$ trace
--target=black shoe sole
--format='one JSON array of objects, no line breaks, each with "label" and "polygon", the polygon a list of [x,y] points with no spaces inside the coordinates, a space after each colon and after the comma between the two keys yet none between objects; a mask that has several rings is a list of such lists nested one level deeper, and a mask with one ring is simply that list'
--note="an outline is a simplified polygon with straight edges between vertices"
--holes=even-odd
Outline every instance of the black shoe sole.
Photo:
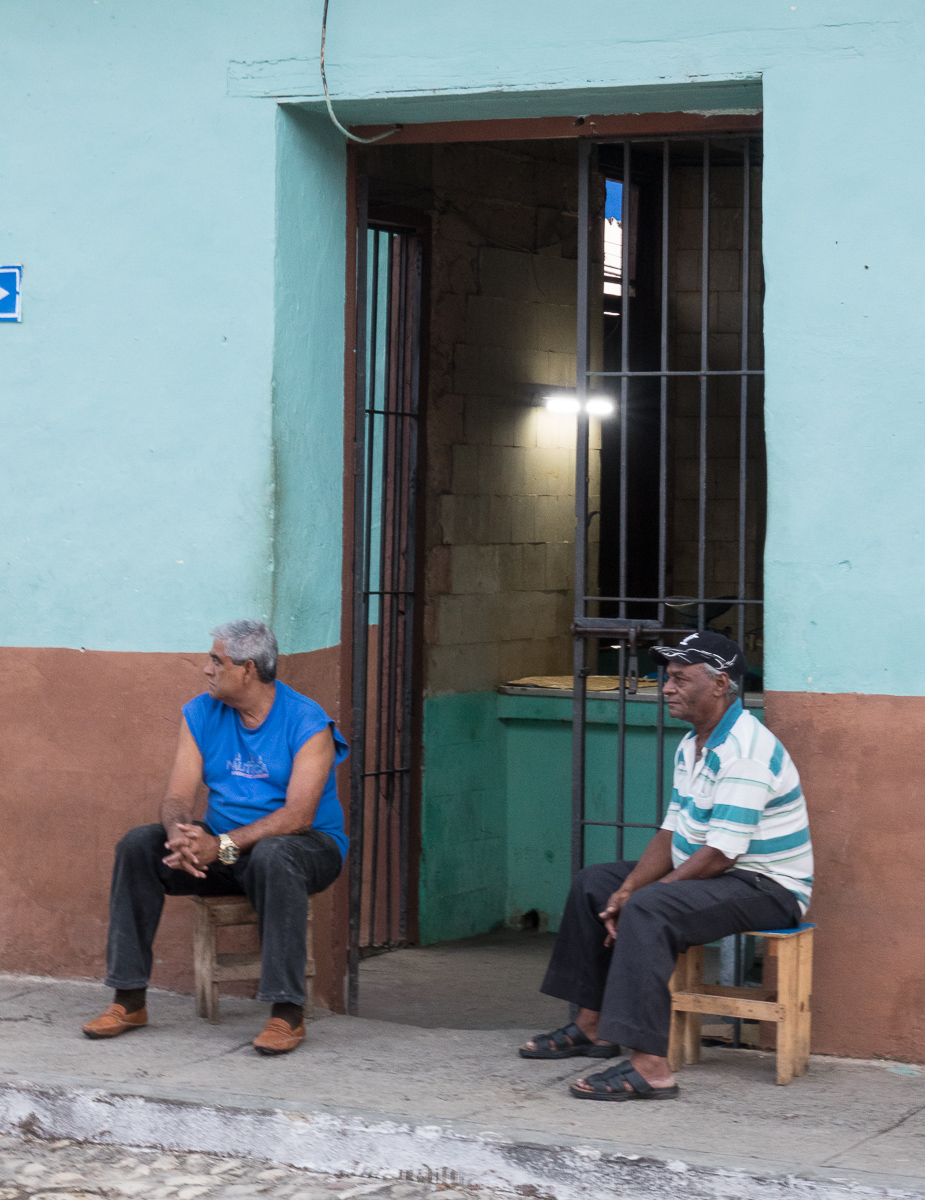
[{"label": "black shoe sole", "polygon": [[620,1091],[607,1093],[595,1092],[588,1092],[572,1087],[569,1090],[572,1097],[577,1099],[610,1102],[623,1102],[665,1100],[673,1098],[678,1098],[680,1089],[675,1085],[669,1088],[658,1088],[646,1093]]},{"label": "black shoe sole", "polygon": [[518,1051],[520,1056],[527,1059],[555,1060],[580,1057],[605,1059],[619,1056],[621,1052],[620,1045],[609,1045],[607,1046],[573,1046],[560,1051],[537,1051],[528,1050],[522,1047]]}]

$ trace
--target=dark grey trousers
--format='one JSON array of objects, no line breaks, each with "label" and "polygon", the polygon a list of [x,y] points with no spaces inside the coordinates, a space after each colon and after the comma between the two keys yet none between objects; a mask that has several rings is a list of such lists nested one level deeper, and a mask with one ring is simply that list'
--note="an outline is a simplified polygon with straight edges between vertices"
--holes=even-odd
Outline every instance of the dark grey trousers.
[{"label": "dark grey trousers", "polygon": [[660,1057],[667,1054],[671,1010],[668,984],[679,954],[696,945],[703,945],[729,935],[756,929],[791,928],[802,920],[796,896],[772,880],[754,872],[734,870],[708,880],[650,884],[632,895],[620,913],[616,945],[611,949],[604,948],[605,928],[598,915],[613,892],[617,890],[637,863],[623,862],[589,866],[575,876],[541,992],[601,1013],[599,1038]]},{"label": "dark grey trousers", "polygon": [[205,880],[164,865],[166,832],[161,824],[151,824],[133,829],[117,844],[110,896],[110,920],[107,947],[107,986],[120,989],[146,988],[151,973],[152,947],[166,895],[246,895],[257,913],[262,959],[258,1000],[302,1004],[305,1000],[307,897],[327,888],[339,875],[343,863],[338,846],[329,835],[311,830],[306,833],[264,838],[229,867],[216,861],[208,867]]}]

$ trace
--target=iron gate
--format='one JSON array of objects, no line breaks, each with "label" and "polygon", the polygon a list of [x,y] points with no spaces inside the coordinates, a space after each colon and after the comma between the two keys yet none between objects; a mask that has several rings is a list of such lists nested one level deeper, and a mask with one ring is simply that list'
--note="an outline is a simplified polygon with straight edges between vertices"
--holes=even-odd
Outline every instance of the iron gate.
[{"label": "iron gate", "polygon": [[[612,828],[617,859],[636,857],[644,832],[658,829],[665,812],[666,762],[662,667],[654,671],[655,739],[654,789],[647,803],[627,794],[627,696],[638,695],[640,656],[653,642],[702,628],[727,612],[735,613],[729,635],[758,645],[763,482],[760,236],[760,137],[730,136],[582,141],[579,146],[576,507],[571,848],[573,872],[585,864],[590,839],[600,848],[604,831]],[[589,505],[590,471],[588,397],[608,390],[617,410],[611,436],[617,462],[609,594],[600,594],[588,560]],[[587,806],[588,675],[602,641],[616,649],[619,684],[614,791],[604,805]],[[592,323],[601,318],[601,189],[609,179],[620,186],[621,257],[603,268],[612,310],[610,358],[607,337],[592,339]],[[685,596],[671,587],[687,571]],[[741,982],[741,944],[737,945],[737,973]],[[605,347],[592,362],[592,344]]]},{"label": "iron gate", "polygon": [[422,246],[417,234],[373,224],[367,221],[365,190],[361,188],[357,240],[357,299],[353,602],[353,636],[350,896],[347,1011],[357,1013],[359,960],[362,948],[391,948],[405,943],[408,935],[409,827],[412,773],[416,493],[417,489]]}]

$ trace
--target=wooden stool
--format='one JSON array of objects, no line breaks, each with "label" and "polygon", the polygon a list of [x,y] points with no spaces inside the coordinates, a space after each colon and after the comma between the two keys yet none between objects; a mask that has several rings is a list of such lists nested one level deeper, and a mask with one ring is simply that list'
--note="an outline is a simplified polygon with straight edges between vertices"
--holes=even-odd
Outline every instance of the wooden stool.
[{"label": "wooden stool", "polygon": [[[219,927],[253,925],[259,920],[247,897],[234,895],[214,897],[191,896],[195,906],[193,937],[193,958],[197,1015],[214,1024],[219,1024],[219,1007],[218,984],[225,982],[259,980],[261,971],[261,951],[240,953],[217,953],[216,931]],[[306,1019],[311,1019],[313,1012],[315,964],[313,955],[312,900],[309,896],[306,942]]]},{"label": "wooden stool", "polygon": [[777,1024],[777,1084],[785,1085],[808,1071],[810,1048],[813,924],[804,924],[790,930],[758,930],[746,935],[765,937],[768,956],[777,958],[777,990],[703,984],[704,947],[696,945],[680,956],[669,986],[672,994],[672,1009],[668,1061],[673,1072],[683,1064],[699,1063],[701,1051],[701,1014],[709,1014],[773,1022]]}]

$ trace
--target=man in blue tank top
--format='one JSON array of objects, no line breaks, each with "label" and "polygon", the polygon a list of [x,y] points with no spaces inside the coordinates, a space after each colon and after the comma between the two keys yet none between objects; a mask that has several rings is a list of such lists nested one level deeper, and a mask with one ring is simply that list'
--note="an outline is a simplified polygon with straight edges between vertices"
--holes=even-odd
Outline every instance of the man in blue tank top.
[{"label": "man in blue tank top", "polygon": [[[209,689],[185,705],[176,759],[160,812],[160,823],[133,828],[117,845],[111,889],[106,983],[116,991],[112,1005],[82,1029],[89,1038],[108,1038],[147,1025],[146,991],[152,964],[152,946],[166,895],[246,895],[257,912],[262,954],[258,999],[272,1004],[270,1018],[253,1045],[262,1054],[284,1054],[296,1048],[304,1038],[307,897],[328,888],[340,873],[348,847],[333,768],[347,756],[348,746],[331,719],[315,702],[276,680],[278,648],[272,631],[261,622],[240,619],[217,628],[205,672]],[[193,821],[194,800],[201,781],[209,788],[204,822]]]}]

